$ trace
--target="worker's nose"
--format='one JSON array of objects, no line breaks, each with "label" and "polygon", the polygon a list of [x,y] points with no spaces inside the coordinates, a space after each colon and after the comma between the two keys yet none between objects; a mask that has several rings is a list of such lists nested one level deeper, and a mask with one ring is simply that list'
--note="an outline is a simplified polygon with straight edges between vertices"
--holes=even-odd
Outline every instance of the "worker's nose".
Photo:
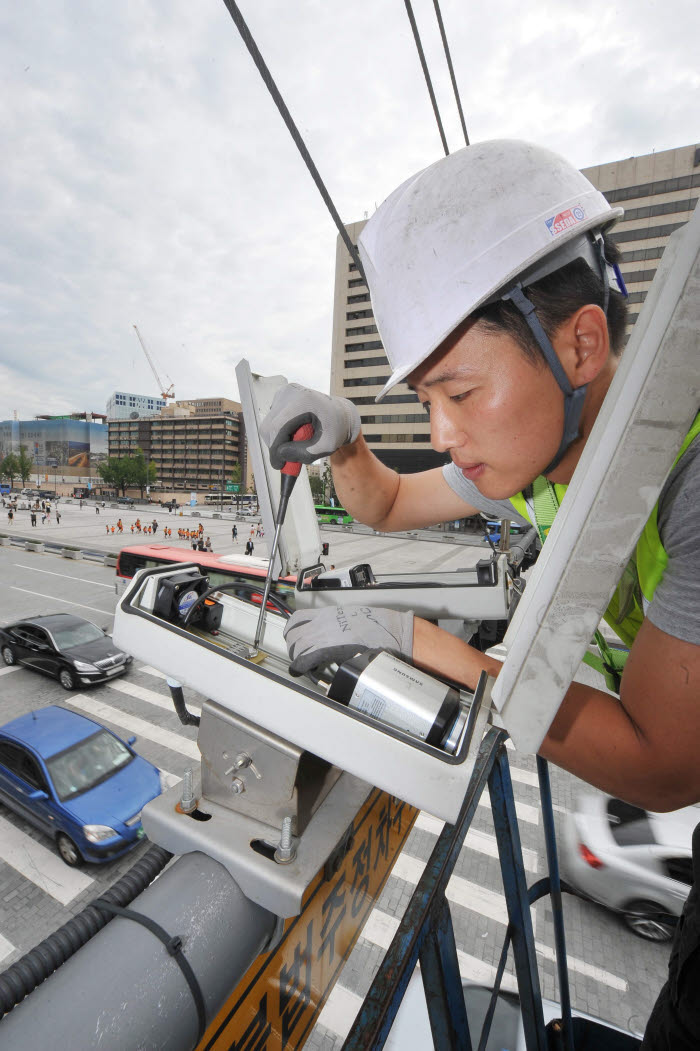
[{"label": "worker's nose", "polygon": [[443,404],[432,401],[430,412],[431,436],[431,444],[436,451],[442,453],[463,446],[466,440],[466,435],[459,417],[458,407],[450,402]]}]

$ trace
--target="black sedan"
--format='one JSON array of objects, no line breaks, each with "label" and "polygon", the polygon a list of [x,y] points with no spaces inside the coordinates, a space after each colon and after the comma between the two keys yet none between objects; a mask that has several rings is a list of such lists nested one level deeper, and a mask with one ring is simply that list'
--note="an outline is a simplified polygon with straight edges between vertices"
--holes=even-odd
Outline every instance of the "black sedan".
[{"label": "black sedan", "polygon": [[125,672],[132,661],[132,657],[117,649],[105,632],[91,622],[70,614],[58,614],[28,618],[11,625],[0,628],[0,653],[6,665],[20,664],[58,679],[65,690],[72,690],[81,685],[85,686],[105,682]]}]

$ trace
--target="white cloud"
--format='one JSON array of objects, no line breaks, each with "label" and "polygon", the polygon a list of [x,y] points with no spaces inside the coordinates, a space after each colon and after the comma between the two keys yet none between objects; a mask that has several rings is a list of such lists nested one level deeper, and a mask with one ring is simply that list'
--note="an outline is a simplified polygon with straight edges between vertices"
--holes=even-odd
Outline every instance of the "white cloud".
[{"label": "white cloud", "polygon": [[[81,0],[26,0],[5,7],[0,23],[0,129],[4,160],[0,172],[0,418],[85,408],[100,411],[114,387],[153,393],[155,384],[131,327],[135,321],[161,369],[174,379],[178,396],[236,395],[232,366],[244,354],[259,372],[283,372],[300,381],[325,387],[329,374],[335,229],[221,1],[143,0],[108,6]],[[698,9],[684,0],[593,3],[521,4],[506,0],[495,9],[443,0],[442,8],[471,137],[520,136],[555,148],[582,166],[690,143],[696,131]],[[351,6],[304,0],[292,5],[270,0],[264,4],[242,3],[245,15],[343,219],[361,219],[407,175],[441,155],[441,147],[403,5],[358,0]],[[430,1],[414,3],[452,149],[462,144],[461,134]]]}]

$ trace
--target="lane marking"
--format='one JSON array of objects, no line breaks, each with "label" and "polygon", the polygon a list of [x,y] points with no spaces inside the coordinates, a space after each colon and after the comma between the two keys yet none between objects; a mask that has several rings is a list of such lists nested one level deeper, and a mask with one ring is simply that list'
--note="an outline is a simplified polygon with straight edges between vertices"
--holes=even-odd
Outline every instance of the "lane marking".
[{"label": "lane marking", "polygon": [[114,589],[114,584],[106,584],[96,581],[92,581],[86,578],[74,577],[68,574],[58,573],[54,571],[50,571],[36,567],[28,566],[14,562],[14,565],[28,570],[43,573],[60,577],[67,580],[83,582],[110,589],[112,592]]},{"label": "lane marking", "polygon": [[[176,715],[172,699],[123,679],[109,681],[105,685],[124,694],[140,700]],[[187,707],[189,712],[194,715],[201,716],[201,710],[188,704]]]},{"label": "lane marking", "polygon": [[53,601],[58,601],[69,605],[91,610],[105,616],[114,617],[114,613],[100,609],[78,602],[74,602],[51,595],[40,593],[16,586],[10,586],[12,590],[15,590]]},{"label": "lane marking", "polygon": [[21,665],[13,665],[11,666],[7,666],[0,668],[0,676],[8,674],[20,670]]},{"label": "lane marking", "polygon": [[63,862],[57,853],[44,847],[30,836],[22,832],[4,818],[0,817],[0,857],[10,866],[46,893],[65,906],[95,881],[78,869],[72,869]]},{"label": "lane marking", "polygon": [[[498,848],[496,838],[476,829],[469,829],[464,842],[464,846],[498,860]],[[416,820],[415,827],[439,836],[444,826],[444,822],[437,818],[422,811]],[[524,867],[528,872],[537,873],[538,869],[538,851],[522,847]]]},{"label": "lane marking", "polygon": [[15,946],[1,934],[0,935],[0,961],[6,959],[11,953],[15,951]]},{"label": "lane marking", "polygon": [[97,696],[84,691],[80,693],[73,693],[66,699],[69,705],[82,711],[95,720],[109,722],[151,742],[164,746],[173,751],[198,761],[201,757],[197,743],[170,731],[159,727],[143,719],[129,715],[100,701]]}]

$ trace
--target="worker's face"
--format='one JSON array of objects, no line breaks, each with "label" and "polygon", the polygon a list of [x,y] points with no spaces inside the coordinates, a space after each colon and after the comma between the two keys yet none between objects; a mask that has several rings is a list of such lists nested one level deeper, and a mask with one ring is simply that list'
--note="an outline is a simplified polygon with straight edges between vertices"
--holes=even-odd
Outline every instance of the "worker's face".
[{"label": "worker's face", "polygon": [[543,363],[531,361],[510,335],[488,330],[477,321],[461,330],[459,335],[446,349],[440,348],[411,374],[408,381],[430,413],[431,443],[437,452],[449,452],[454,463],[486,498],[505,499],[520,491],[544,470],[557,453],[563,429],[563,396],[549,368]]}]

